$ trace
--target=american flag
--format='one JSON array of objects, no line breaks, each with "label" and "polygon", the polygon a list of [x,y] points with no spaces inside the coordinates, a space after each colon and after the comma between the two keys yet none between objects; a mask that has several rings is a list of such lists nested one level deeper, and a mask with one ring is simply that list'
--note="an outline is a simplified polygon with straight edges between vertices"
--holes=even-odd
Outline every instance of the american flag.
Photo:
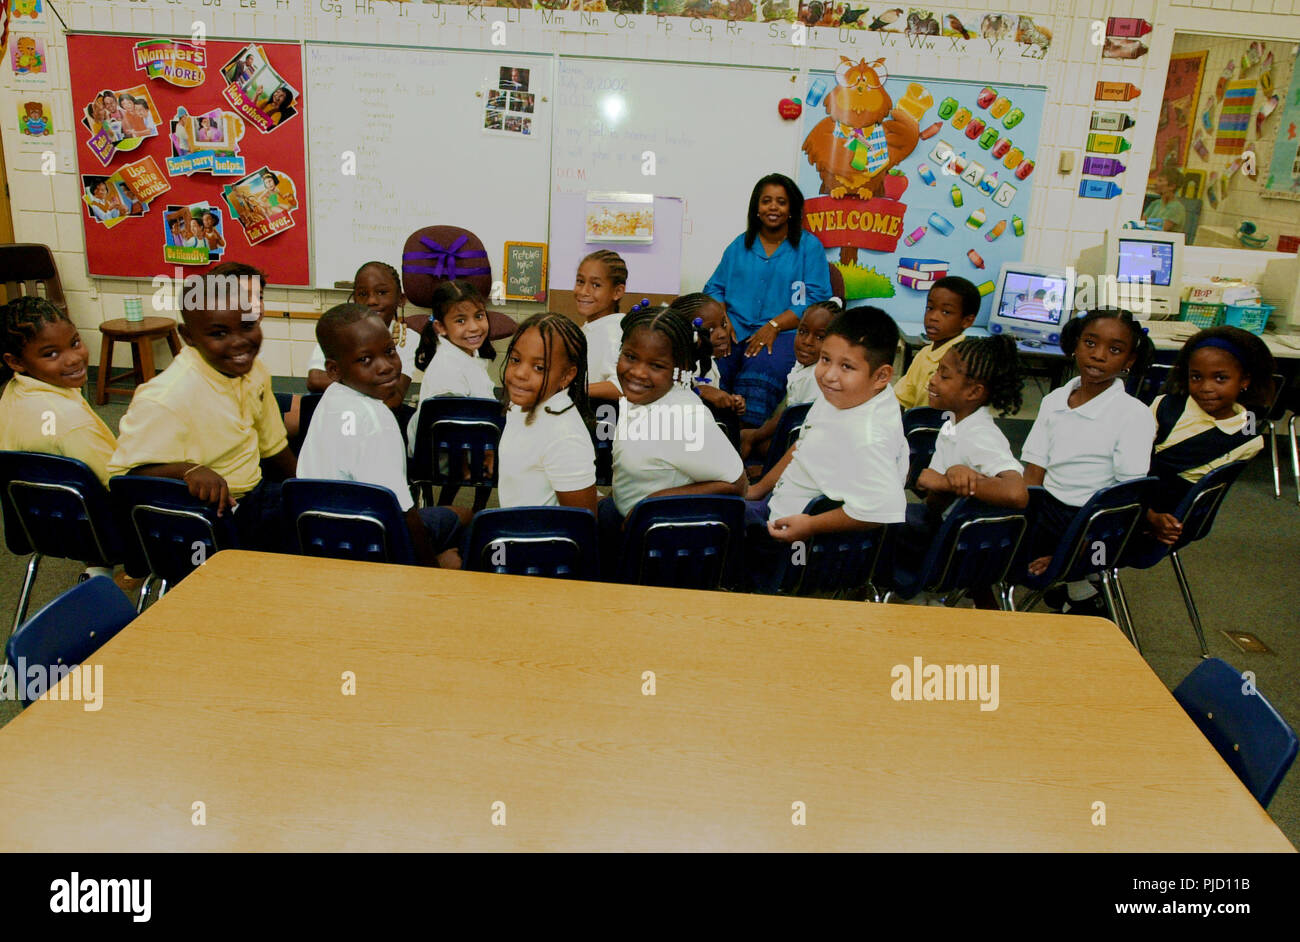
[{"label": "american flag", "polygon": [[3,56],[7,47],[8,31],[9,9],[9,0],[0,0],[0,56]]}]

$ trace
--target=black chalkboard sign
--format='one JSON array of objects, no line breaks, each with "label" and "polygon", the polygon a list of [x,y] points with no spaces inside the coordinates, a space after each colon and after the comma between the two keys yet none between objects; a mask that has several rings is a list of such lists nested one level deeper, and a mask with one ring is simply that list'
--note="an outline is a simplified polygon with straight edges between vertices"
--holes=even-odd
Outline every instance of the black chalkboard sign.
[{"label": "black chalkboard sign", "polygon": [[547,249],[546,243],[516,242],[505,242],[505,298],[511,300],[544,301],[546,297]]}]

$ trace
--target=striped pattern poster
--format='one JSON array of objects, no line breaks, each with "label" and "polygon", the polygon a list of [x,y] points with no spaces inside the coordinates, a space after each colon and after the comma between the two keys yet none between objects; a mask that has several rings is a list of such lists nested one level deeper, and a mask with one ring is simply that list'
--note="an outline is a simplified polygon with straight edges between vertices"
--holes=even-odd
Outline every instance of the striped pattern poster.
[{"label": "striped pattern poster", "polygon": [[1214,149],[1215,154],[1239,155],[1243,152],[1256,93],[1257,79],[1246,79],[1227,83],[1218,125]]}]

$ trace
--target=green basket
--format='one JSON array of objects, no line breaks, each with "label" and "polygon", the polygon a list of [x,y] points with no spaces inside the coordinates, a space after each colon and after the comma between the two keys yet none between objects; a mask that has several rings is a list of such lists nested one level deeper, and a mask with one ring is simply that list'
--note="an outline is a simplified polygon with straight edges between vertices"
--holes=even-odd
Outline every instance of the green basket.
[{"label": "green basket", "polygon": [[1223,321],[1224,324],[1246,330],[1253,334],[1259,335],[1263,333],[1275,308],[1271,305],[1255,304],[1253,305],[1226,305]]},{"label": "green basket", "polygon": [[1218,303],[1197,303],[1185,301],[1180,301],[1179,320],[1189,322],[1201,328],[1207,328],[1221,325],[1223,322],[1225,305]]}]

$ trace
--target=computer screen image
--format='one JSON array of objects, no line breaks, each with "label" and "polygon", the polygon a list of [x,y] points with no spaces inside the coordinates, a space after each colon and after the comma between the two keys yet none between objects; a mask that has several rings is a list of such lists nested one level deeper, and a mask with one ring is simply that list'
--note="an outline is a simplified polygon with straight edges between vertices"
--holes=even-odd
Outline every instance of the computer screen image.
[{"label": "computer screen image", "polygon": [[1174,245],[1166,240],[1157,241],[1119,237],[1118,245],[1117,279],[1128,281],[1143,281],[1159,287],[1169,287],[1172,279],[1174,262]]},{"label": "computer screen image", "polygon": [[1074,277],[1072,271],[1052,266],[1039,266],[1022,263],[1008,263],[1001,267],[988,327],[990,334],[1008,334],[1018,341],[1034,346],[1052,346],[1059,342],[1061,329],[1073,314],[1074,296]]}]

